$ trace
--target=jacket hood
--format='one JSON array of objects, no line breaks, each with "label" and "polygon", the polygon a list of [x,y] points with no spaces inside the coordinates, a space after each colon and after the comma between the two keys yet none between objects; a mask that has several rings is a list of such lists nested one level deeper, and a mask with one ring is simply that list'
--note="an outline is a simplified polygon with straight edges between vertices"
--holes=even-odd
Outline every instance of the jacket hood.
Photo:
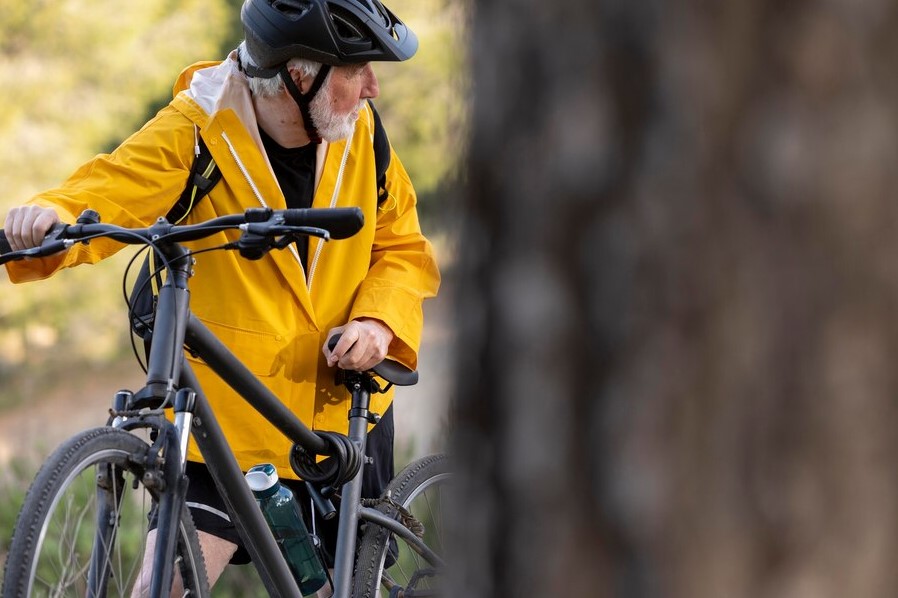
[{"label": "jacket hood", "polygon": [[230,59],[223,61],[206,61],[194,63],[182,70],[173,86],[172,93],[173,97],[185,91],[210,113],[220,90],[231,73]]},{"label": "jacket hood", "polygon": [[180,74],[173,87],[173,97],[183,94],[191,100],[209,117],[224,109],[233,109],[244,123],[250,128],[254,127],[256,122],[251,96],[245,75],[239,70],[236,49],[223,61],[205,61],[196,63],[184,69]]}]

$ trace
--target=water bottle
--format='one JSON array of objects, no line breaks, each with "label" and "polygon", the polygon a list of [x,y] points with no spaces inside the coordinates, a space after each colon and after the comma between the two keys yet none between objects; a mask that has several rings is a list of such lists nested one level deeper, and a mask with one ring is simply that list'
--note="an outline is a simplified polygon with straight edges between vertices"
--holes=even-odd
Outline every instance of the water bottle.
[{"label": "water bottle", "polygon": [[314,595],[327,581],[326,573],[319,558],[303,520],[300,508],[291,490],[280,483],[275,467],[269,463],[252,467],[247,473],[245,477],[284,556],[303,596]]}]

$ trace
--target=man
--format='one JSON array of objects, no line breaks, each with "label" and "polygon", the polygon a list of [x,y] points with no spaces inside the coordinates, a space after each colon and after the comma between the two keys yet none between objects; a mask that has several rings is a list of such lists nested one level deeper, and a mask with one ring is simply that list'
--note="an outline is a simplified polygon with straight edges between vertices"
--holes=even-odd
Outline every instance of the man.
[{"label": "man", "polygon": [[[127,226],[145,226],[167,213],[182,191],[201,138],[222,172],[222,179],[189,214],[187,223],[256,207],[362,207],[366,226],[351,238],[327,244],[315,238],[257,261],[242,260],[233,251],[199,253],[192,285],[192,311],[312,429],[347,431],[348,394],[333,385],[333,366],[364,371],[389,354],[415,368],[423,323],[422,301],[438,291],[439,276],[430,245],[419,229],[414,190],[398,158],[390,148],[385,187],[379,202],[375,162],[376,116],[369,102],[380,90],[370,62],[406,60],[418,49],[415,35],[377,0],[245,0],[241,13],[246,39],[223,63],[201,63],[187,69],[176,82],[174,100],[111,154],[97,156],[74,173],[61,187],[41,194],[6,215],[5,232],[13,250],[36,246],[57,221],[72,222],[86,207],[97,211],[103,220]],[[289,441],[266,423],[200,362],[191,363],[243,470],[261,462],[273,462],[282,480],[297,478],[288,463]],[[237,534],[221,512],[224,508],[193,444],[189,450],[189,501],[200,535],[211,584],[230,560],[243,558]],[[97,239],[56,256],[8,264],[9,277],[16,282],[45,278],[61,268],[98,261],[121,249],[119,243]],[[387,417],[373,429],[370,442],[377,465],[363,492],[375,497],[392,475],[392,419]],[[390,394],[372,398],[372,411],[389,414]],[[223,244],[223,234],[194,244],[194,250]],[[326,339],[338,331],[343,335],[332,352],[326,348]]]}]

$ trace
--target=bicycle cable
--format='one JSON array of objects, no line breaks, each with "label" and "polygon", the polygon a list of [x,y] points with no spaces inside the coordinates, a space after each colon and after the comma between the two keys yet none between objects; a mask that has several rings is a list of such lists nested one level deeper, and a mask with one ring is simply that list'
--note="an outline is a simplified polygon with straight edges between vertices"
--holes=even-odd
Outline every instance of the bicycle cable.
[{"label": "bicycle cable", "polygon": [[[152,323],[136,312],[132,299],[147,290],[153,279],[164,271],[171,273],[171,267],[169,261],[157,250],[154,242],[149,241],[133,255],[126,266],[122,281],[122,292],[125,303],[128,309],[128,320],[139,322],[144,328],[151,338],[153,329]],[[140,286],[129,291],[128,276],[131,270],[135,265],[138,257],[149,250],[155,251],[162,264],[155,269]],[[132,350],[140,368],[146,373],[147,365],[141,357],[136,342],[136,337],[141,337],[144,341],[148,340],[143,337],[132,328],[130,337]],[[236,249],[231,242],[195,251],[188,252],[184,257],[188,259],[200,254],[220,250],[231,250]]]}]

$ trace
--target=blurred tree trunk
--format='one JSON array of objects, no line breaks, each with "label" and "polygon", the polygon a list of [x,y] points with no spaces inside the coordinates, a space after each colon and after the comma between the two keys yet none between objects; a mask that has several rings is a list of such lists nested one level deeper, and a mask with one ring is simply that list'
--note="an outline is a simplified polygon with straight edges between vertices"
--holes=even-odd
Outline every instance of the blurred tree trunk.
[{"label": "blurred tree trunk", "polygon": [[610,0],[542,2],[484,0],[474,3],[472,61],[475,85],[463,242],[455,451],[465,474],[457,540],[463,548],[454,597],[526,596],[715,598],[889,596],[898,591],[898,465],[898,200],[898,7],[887,0],[680,2]]}]

